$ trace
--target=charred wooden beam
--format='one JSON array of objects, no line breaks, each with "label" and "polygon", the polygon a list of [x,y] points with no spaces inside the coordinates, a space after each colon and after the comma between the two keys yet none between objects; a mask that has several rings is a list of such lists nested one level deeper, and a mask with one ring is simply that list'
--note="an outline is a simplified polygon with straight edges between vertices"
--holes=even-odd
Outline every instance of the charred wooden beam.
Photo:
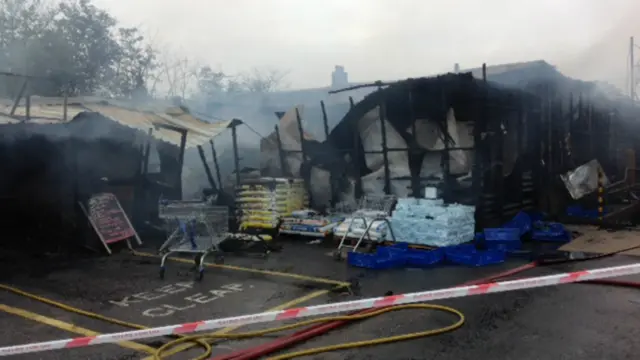
[{"label": "charred wooden beam", "polygon": [[[334,208],[338,201],[336,194],[337,190],[336,188],[334,172],[330,169],[329,177],[330,189],[330,208]],[[325,136],[325,141],[328,141],[329,137],[329,129],[328,118],[326,108],[324,101],[320,102],[322,112],[323,124]]]},{"label": "charred wooden beam", "polygon": [[[299,175],[302,176],[302,168],[308,165],[307,163],[308,161],[306,145],[303,126],[301,117],[299,111],[298,107],[295,108],[296,119],[300,140],[302,163],[301,167],[299,170]],[[312,203],[312,195],[311,186],[305,181],[309,202]],[[311,171],[311,169],[308,170]]]},{"label": "charred wooden beam", "polygon": [[280,164],[281,166],[281,176],[286,177],[290,176],[289,175],[288,165],[286,161],[286,156],[285,151],[283,148],[278,125],[275,125],[275,130],[277,146]]}]

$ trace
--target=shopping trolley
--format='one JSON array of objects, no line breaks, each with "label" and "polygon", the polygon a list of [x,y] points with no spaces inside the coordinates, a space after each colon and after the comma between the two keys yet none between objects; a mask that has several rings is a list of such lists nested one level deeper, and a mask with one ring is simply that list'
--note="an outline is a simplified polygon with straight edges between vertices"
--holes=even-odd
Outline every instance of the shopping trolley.
[{"label": "shopping trolley", "polygon": [[225,206],[215,206],[203,201],[177,201],[161,200],[159,204],[159,217],[164,220],[167,233],[167,239],[159,249],[161,256],[160,277],[164,279],[166,259],[173,254],[195,254],[196,280],[202,280],[204,272],[204,260],[207,255],[214,253],[216,262],[222,262],[223,258],[218,245],[227,237],[229,224],[229,209]]}]

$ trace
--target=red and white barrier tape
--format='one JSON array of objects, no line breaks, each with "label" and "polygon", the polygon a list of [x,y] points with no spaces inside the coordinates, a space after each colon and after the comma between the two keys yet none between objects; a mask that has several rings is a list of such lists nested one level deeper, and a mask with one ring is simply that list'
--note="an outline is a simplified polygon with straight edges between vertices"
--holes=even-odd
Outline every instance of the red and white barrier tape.
[{"label": "red and white barrier tape", "polygon": [[51,341],[4,347],[0,347],[0,356],[4,356],[60,349],[83,347],[100,344],[113,343],[130,340],[151,338],[174,334],[182,334],[227,327],[292,319],[395,305],[469,296],[548,286],[583,281],[636,274],[640,273],[640,264],[622,266],[580,271],[540,277],[536,277],[507,281],[468,286],[462,286],[450,288],[367,299],[269,312],[167,326],[149,329],[106,334],[88,337]]}]

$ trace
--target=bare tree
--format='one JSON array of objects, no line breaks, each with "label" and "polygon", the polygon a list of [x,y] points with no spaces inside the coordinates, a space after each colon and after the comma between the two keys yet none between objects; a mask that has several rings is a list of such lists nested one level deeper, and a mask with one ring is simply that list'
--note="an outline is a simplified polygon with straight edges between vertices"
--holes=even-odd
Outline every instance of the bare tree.
[{"label": "bare tree", "polygon": [[243,90],[256,93],[266,93],[275,91],[285,87],[284,80],[288,73],[288,72],[270,68],[262,69],[255,68],[248,72],[240,75],[240,80]]},{"label": "bare tree", "polygon": [[169,98],[179,97],[184,99],[192,89],[197,79],[196,76],[198,71],[194,70],[199,66],[185,56],[176,56],[172,51],[162,51],[160,70],[159,74],[160,82],[163,83],[166,90],[166,96]]}]

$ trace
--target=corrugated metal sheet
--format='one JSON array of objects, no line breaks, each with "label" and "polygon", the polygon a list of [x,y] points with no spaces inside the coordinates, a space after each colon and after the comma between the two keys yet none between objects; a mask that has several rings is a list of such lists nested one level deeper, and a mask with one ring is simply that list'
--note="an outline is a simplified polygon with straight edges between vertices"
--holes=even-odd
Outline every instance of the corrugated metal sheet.
[{"label": "corrugated metal sheet", "polygon": [[[232,125],[232,121],[224,121],[212,123],[201,120],[192,115],[185,109],[178,107],[165,107],[161,110],[162,104],[132,105],[122,102],[87,97],[85,98],[69,98],[67,102],[67,121],[71,120],[81,113],[86,112],[96,112],[125,126],[146,132],[153,127],[153,137],[177,146],[180,146],[181,134],[173,130],[157,127],[162,125],[187,130],[187,148],[206,144],[209,140],[219,135]],[[64,98],[43,98],[33,97],[31,101],[29,122],[42,123],[64,123]],[[0,113],[10,114],[11,102],[6,101],[0,101]],[[16,117],[26,117],[26,105],[20,104],[14,113]],[[16,123],[20,121],[5,115],[0,115],[0,123]]]}]

